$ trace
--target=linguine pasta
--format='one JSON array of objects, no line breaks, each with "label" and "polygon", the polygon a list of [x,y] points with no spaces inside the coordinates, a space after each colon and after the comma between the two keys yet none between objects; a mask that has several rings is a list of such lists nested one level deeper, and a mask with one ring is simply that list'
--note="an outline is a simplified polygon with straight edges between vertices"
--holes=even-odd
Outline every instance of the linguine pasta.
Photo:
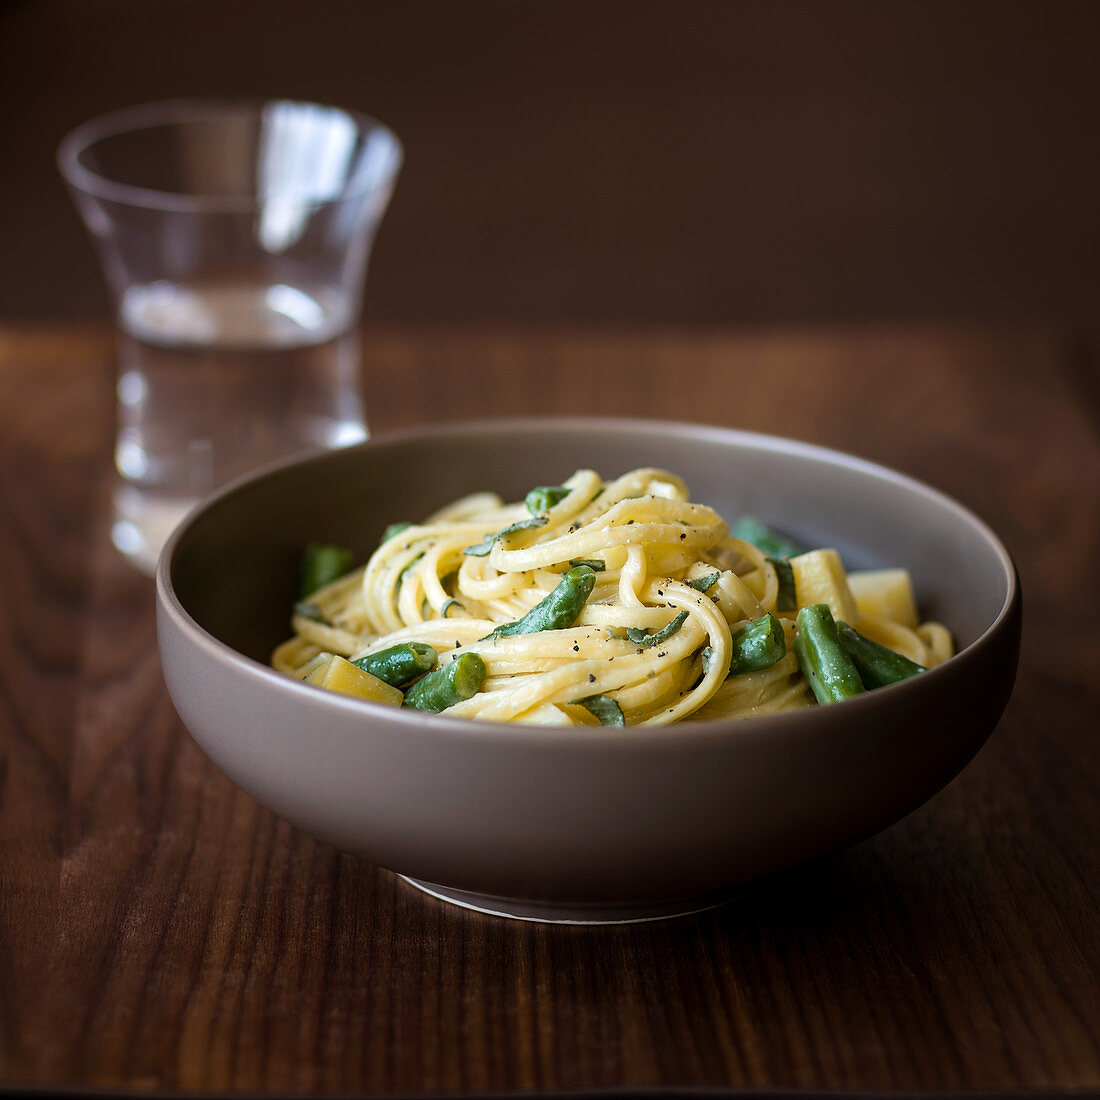
[{"label": "linguine pasta", "polygon": [[[672,472],[641,467],[608,482],[591,470],[579,470],[562,485],[533,491],[526,502],[508,503],[490,492],[470,495],[385,538],[366,564],[314,592],[292,618],[293,636],[273,653],[273,667],[302,679],[329,653],[359,662],[405,641],[433,647],[441,666],[465,653],[478,654],[487,670],[479,691],[446,707],[449,716],[549,725],[583,725],[606,721],[610,712],[627,725],[662,725],[682,720],[758,715],[816,705],[815,691],[797,643],[800,608],[819,603],[875,642],[927,669],[951,655],[951,636],[941,624],[917,622],[902,570],[879,571],[891,576],[859,583],[847,575],[834,550],[818,550],[779,559],[732,533],[712,508],[690,501],[687,485]],[[506,625],[538,618],[549,601],[560,600],[569,578],[581,578],[591,588],[569,624],[508,634]],[[783,653],[765,667],[739,667],[745,627],[767,620]]]}]

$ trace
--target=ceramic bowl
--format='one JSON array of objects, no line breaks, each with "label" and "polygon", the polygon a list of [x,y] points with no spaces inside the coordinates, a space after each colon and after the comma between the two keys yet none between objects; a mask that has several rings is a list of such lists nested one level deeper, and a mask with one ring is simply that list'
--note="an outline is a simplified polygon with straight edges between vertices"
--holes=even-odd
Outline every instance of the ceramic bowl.
[{"label": "ceramic bowl", "polygon": [[[857,458],[789,440],[711,427],[602,419],[536,419],[461,424],[394,434],[266,468],[209,498],[174,532],[157,572],[158,632],[165,679],[178,713],[202,749],[238,785],[279,816],[308,832],[453,902],[521,918],[582,922],[648,919],[717,904],[744,883],[881,831],[931,797],[971,759],[996,726],[1014,683],[1020,636],[1020,595],[1014,563],[996,535],[966,508],[917,481]],[[902,564],[911,571],[923,616],[947,622],[960,646],[957,657],[916,678],[837,704],[776,716],[641,728],[549,729],[463,720],[378,705],[321,691],[276,673],[266,665],[273,646],[286,637],[301,548],[314,540],[348,545],[365,561],[390,520],[419,517],[472,490],[490,488],[511,500],[587,466],[609,478],[641,465],[664,467],[686,477],[692,496],[730,518],[750,512],[809,546],[835,546],[850,569]]]}]

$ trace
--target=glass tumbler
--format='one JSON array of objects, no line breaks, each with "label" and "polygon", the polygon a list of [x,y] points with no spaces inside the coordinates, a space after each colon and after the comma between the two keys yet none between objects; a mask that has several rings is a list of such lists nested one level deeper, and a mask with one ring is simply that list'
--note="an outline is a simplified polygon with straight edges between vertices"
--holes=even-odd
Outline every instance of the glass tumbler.
[{"label": "glass tumbler", "polygon": [[370,247],[391,195],[403,156],[400,143],[388,128],[356,112],[303,102],[170,101],[121,110],[84,123],[62,141],[58,164],[99,252],[114,301],[119,333],[113,542],[138,568],[151,573],[165,539],[191,505],[220,484],[265,462],[304,450],[352,444],[367,437],[356,332]]}]

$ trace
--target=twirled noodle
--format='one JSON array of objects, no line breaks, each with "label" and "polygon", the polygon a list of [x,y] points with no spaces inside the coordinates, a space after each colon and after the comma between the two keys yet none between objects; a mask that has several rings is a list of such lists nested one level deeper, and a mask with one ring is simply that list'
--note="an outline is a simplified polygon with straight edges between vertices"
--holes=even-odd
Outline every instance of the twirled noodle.
[{"label": "twirled noodle", "polygon": [[[553,725],[589,724],[596,720],[580,702],[596,696],[614,700],[627,725],[661,725],[690,718],[750,716],[812,705],[814,697],[793,652],[795,607],[780,607],[780,580],[774,560],[751,543],[731,535],[725,521],[710,507],[689,501],[687,484],[669,471],[641,467],[607,483],[593,470],[577,470],[534,514],[526,503],[506,503],[493,493],[473,493],[384,540],[365,565],[309,597],[313,608],[292,617],[294,636],[275,651],[273,665],[296,676],[323,652],[358,660],[403,642],[423,642],[437,650],[441,664],[470,651],[481,656],[488,672],[479,692],[448,707],[449,716]],[[524,617],[580,562],[596,570],[591,594],[569,628],[501,635],[496,628]],[[937,623],[912,628],[871,612],[858,623],[866,635],[926,667],[951,655],[951,635]],[[735,634],[749,623],[771,614],[781,620],[789,652],[769,667],[729,676]]]}]

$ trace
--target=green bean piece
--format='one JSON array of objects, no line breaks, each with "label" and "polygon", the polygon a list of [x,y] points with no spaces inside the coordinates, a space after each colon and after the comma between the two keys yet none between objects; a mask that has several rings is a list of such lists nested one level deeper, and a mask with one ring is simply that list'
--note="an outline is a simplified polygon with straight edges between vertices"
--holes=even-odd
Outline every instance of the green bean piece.
[{"label": "green bean piece", "polygon": [[525,498],[526,507],[533,516],[538,516],[544,514],[566,497],[571,490],[563,486],[539,486],[528,492]]},{"label": "green bean piece", "polygon": [[797,607],[797,600],[796,585],[793,568],[788,557],[769,557],[765,559],[772,564],[776,571],[778,582],[776,605],[777,610],[784,611],[794,611]]},{"label": "green bean piece", "polygon": [[703,592],[709,591],[720,578],[720,571],[716,570],[688,582],[696,590]]},{"label": "green bean piece", "polygon": [[679,631],[688,616],[687,610],[680,610],[666,626],[657,631],[650,633],[638,628],[627,628],[626,633],[628,639],[637,645],[646,648],[663,643]]},{"label": "green bean piece", "polygon": [[401,688],[436,667],[438,655],[435,649],[426,643],[412,642],[398,644],[381,651],[353,660],[352,664],[395,687]]},{"label": "green bean piece", "polygon": [[703,647],[701,652],[702,670],[699,680],[701,681],[709,672],[714,658],[713,648],[708,645]]},{"label": "green bean piece", "polygon": [[569,564],[573,567],[582,565],[587,566],[597,572],[602,572],[606,570],[606,562],[602,559],[570,559]]},{"label": "green bean piece", "polygon": [[543,526],[549,521],[545,516],[536,516],[529,519],[515,522],[498,531],[483,537],[481,542],[467,547],[463,551],[463,555],[480,557],[487,556],[496,542],[514,533]]},{"label": "green bean piece", "polygon": [[732,656],[729,674],[734,675],[768,668],[784,657],[787,651],[783,622],[769,614],[750,622],[732,635]]},{"label": "green bean piece", "polygon": [[496,533],[485,536],[480,543],[473,544],[463,549],[463,554],[467,556],[480,557],[488,556],[496,540]]},{"label": "green bean piece", "polygon": [[571,568],[554,589],[520,619],[497,627],[487,638],[533,633],[545,630],[567,629],[574,625],[595,585],[595,571],[589,567],[584,565]]},{"label": "green bean piece", "polygon": [[294,605],[293,609],[294,615],[299,616],[313,622],[322,623],[328,622],[321,608],[317,603],[306,600],[299,600]]},{"label": "green bean piece", "polygon": [[354,555],[350,549],[330,544],[310,543],[303,553],[300,564],[299,579],[299,599],[305,599],[321,588],[349,572],[354,562]]},{"label": "green bean piece", "polygon": [[423,552],[418,554],[404,566],[397,578],[397,588],[399,589],[404,582],[407,575],[412,572],[424,556]]},{"label": "green bean piece", "polygon": [[481,688],[487,673],[485,662],[479,655],[467,651],[419,679],[406,690],[403,705],[418,710],[437,713],[476,694]]},{"label": "green bean piece", "polygon": [[871,689],[885,686],[926,671],[925,667],[861,634],[845,622],[839,621],[837,626],[840,643],[854,664],[865,687]]},{"label": "green bean piece", "polygon": [[575,703],[585,708],[599,720],[601,726],[616,727],[625,727],[625,720],[622,710],[617,701],[607,695],[597,694],[585,698],[576,700]]},{"label": "green bean piece", "polygon": [[753,516],[746,515],[741,517],[734,525],[730,533],[735,537],[750,543],[768,555],[779,558],[796,556],[804,551],[802,547],[775,531]]},{"label": "green bean piece", "polygon": [[403,521],[389,523],[384,530],[380,540],[380,545],[388,541],[413,525],[409,522]]},{"label": "green bean piece", "polygon": [[828,605],[820,603],[800,609],[796,621],[797,631],[794,646],[794,651],[800,667],[818,702],[823,704],[837,702],[862,693],[866,690],[852,661],[840,643],[836,624]]}]

